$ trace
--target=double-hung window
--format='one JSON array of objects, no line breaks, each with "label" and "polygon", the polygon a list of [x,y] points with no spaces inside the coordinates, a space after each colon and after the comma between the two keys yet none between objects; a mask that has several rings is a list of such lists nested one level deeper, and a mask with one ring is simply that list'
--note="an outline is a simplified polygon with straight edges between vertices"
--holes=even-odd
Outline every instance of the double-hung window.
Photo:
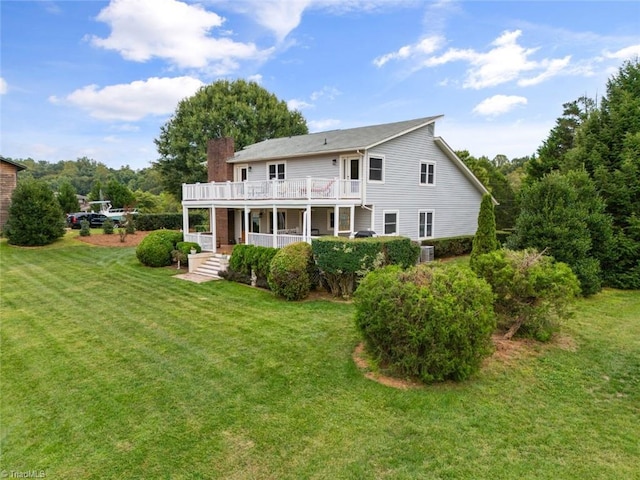
[{"label": "double-hung window", "polygon": [[383,182],[383,171],[384,161],[383,157],[369,157],[369,173],[368,180],[376,182]]},{"label": "double-hung window", "polygon": [[268,165],[268,180],[285,180],[285,163],[272,163]]},{"label": "double-hung window", "polygon": [[399,211],[383,211],[383,223],[384,221],[383,229],[384,235],[398,235]]},{"label": "double-hung window", "polygon": [[435,163],[431,162],[422,161],[420,164],[420,185],[435,185]]},{"label": "double-hung window", "polygon": [[425,210],[423,211],[419,211],[419,238],[429,238],[433,237],[434,213],[432,210]]}]

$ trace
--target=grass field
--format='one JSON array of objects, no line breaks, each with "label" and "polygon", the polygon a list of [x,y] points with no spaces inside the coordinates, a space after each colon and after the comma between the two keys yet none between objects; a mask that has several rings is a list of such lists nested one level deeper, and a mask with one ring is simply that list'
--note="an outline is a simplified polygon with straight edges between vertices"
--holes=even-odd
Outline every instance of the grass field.
[{"label": "grass field", "polygon": [[0,242],[1,334],[1,469],[8,475],[28,471],[45,472],[46,478],[309,479],[627,479],[640,478],[640,293],[609,290],[578,304],[576,318],[563,328],[563,345],[540,347],[507,362],[491,361],[472,381],[406,390],[393,389],[364,378],[351,358],[358,341],[351,304],[321,300],[287,304],[268,293],[225,281],[196,284],[172,278],[176,270],[144,268],[137,262],[133,248],[95,248],[67,237],[50,248],[16,248]]}]

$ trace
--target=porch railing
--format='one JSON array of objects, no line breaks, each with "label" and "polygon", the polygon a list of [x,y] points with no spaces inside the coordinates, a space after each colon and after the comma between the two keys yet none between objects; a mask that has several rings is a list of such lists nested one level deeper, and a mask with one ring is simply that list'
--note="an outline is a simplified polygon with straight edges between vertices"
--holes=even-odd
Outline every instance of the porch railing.
[{"label": "porch railing", "polygon": [[307,177],[302,179],[258,181],[232,182],[218,182],[187,184],[182,185],[183,200],[240,200],[301,199],[357,199],[361,197],[361,182],[357,180],[328,179]]},{"label": "porch railing", "polygon": [[183,236],[185,242],[193,242],[198,243],[203,251],[208,251],[212,252],[214,249],[214,239],[212,233],[203,233],[197,232],[195,233],[184,233]]}]

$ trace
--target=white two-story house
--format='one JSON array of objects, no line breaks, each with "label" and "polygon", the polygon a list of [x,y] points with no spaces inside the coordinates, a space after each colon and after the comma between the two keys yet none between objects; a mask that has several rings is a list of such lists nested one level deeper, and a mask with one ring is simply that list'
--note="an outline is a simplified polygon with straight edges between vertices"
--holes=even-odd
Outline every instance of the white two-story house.
[{"label": "white two-story house", "polygon": [[[379,235],[402,235],[417,241],[475,234],[482,195],[488,192],[443,139],[434,135],[435,123],[441,115],[393,123],[266,140],[234,152],[233,138],[212,139],[208,145],[208,183],[183,184],[184,241],[197,241],[204,251],[215,252],[220,244],[246,243],[255,245],[279,247],[325,235],[349,236],[359,231],[372,231]],[[210,213],[206,232],[196,232],[196,226],[188,224],[190,209],[205,209]]]}]

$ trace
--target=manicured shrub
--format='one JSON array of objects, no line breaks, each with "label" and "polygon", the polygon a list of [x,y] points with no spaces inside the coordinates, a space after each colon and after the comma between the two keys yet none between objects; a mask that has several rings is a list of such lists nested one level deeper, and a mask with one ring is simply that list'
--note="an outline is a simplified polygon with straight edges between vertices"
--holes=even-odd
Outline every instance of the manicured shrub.
[{"label": "manicured shrub", "polygon": [[323,283],[334,296],[340,296],[347,298],[351,296],[361,278],[374,269],[391,264],[396,264],[405,268],[416,263],[420,253],[419,246],[406,237],[380,237],[356,239],[349,239],[341,237],[323,237],[312,242],[312,249]]},{"label": "manicured shrub", "polygon": [[9,244],[25,246],[38,246],[47,245],[62,237],[65,233],[63,213],[50,187],[44,181],[27,179],[29,180],[20,181],[13,192],[9,209],[7,222],[4,227],[3,233],[8,239]]},{"label": "manicured shrub", "polygon": [[185,242],[181,241],[176,243],[176,249],[183,253],[184,255],[188,255],[190,254],[192,249],[195,249],[196,253],[201,253],[202,250],[200,245],[196,242]]},{"label": "manicured shrub", "polygon": [[437,381],[466,379],[478,370],[484,357],[492,351],[491,335],[495,327],[495,318],[492,305],[493,297],[490,286],[465,266],[429,264],[422,264],[403,271],[397,266],[386,267],[370,273],[362,280],[354,295],[356,309],[355,322],[364,338],[368,351],[376,358],[380,365],[398,375],[417,378],[427,383]]},{"label": "manicured shrub", "polygon": [[380,237],[384,240],[383,247],[386,259],[385,262],[390,265],[399,265],[403,268],[408,268],[416,264],[420,255],[420,245],[416,242],[412,241],[408,238],[402,237]]},{"label": "manicured shrub", "polygon": [[113,234],[114,232],[114,223],[112,219],[111,218],[107,218],[103,223],[102,229],[104,234]]},{"label": "manicured shrub", "polygon": [[478,227],[472,242],[472,250],[470,256],[470,261],[471,267],[479,255],[491,252],[498,248],[498,243],[496,233],[496,224],[493,203],[491,195],[485,194],[482,199],[478,217]]},{"label": "manicured shrub", "polygon": [[471,252],[472,248],[473,236],[469,235],[465,236],[452,237],[428,240],[423,240],[422,245],[434,247],[434,254],[435,258],[443,258],[468,254]]},{"label": "manicured shrub", "polygon": [[128,212],[125,216],[125,221],[124,226],[125,232],[128,236],[129,235],[135,234],[136,231],[134,215]]},{"label": "manicured shrub", "polygon": [[228,270],[221,276],[230,281],[248,284],[252,284],[252,271],[255,276],[255,285],[261,288],[270,288],[268,282],[268,277],[270,265],[272,259],[279,250],[271,247],[263,247],[241,244],[234,246],[230,260]]},{"label": "manicured shrub", "polygon": [[80,236],[90,236],[91,233],[90,228],[90,223],[87,219],[82,219],[80,222],[81,227],[79,232]]},{"label": "manicured shrub", "polygon": [[279,250],[272,259],[268,278],[268,282],[271,289],[275,294],[288,300],[301,300],[308,296],[311,286],[311,282],[309,276],[309,264],[312,260],[312,250],[310,245],[305,242],[298,242],[289,245]]},{"label": "manicured shrub", "polygon": [[580,290],[579,282],[569,266],[561,262],[557,262],[551,257],[540,254],[534,249],[520,251],[500,250],[479,256],[474,264],[475,271],[491,285],[496,297],[494,307],[498,317],[499,326],[506,331],[505,338],[509,339],[516,334],[532,337],[541,341],[548,341],[558,326],[558,322],[569,317],[569,307]]},{"label": "manicured shrub", "polygon": [[146,266],[155,267],[169,266],[172,262],[172,251],[176,250],[177,243],[183,241],[183,236],[181,232],[166,230],[159,230],[150,233],[142,240],[136,249],[136,255],[139,261]]}]

